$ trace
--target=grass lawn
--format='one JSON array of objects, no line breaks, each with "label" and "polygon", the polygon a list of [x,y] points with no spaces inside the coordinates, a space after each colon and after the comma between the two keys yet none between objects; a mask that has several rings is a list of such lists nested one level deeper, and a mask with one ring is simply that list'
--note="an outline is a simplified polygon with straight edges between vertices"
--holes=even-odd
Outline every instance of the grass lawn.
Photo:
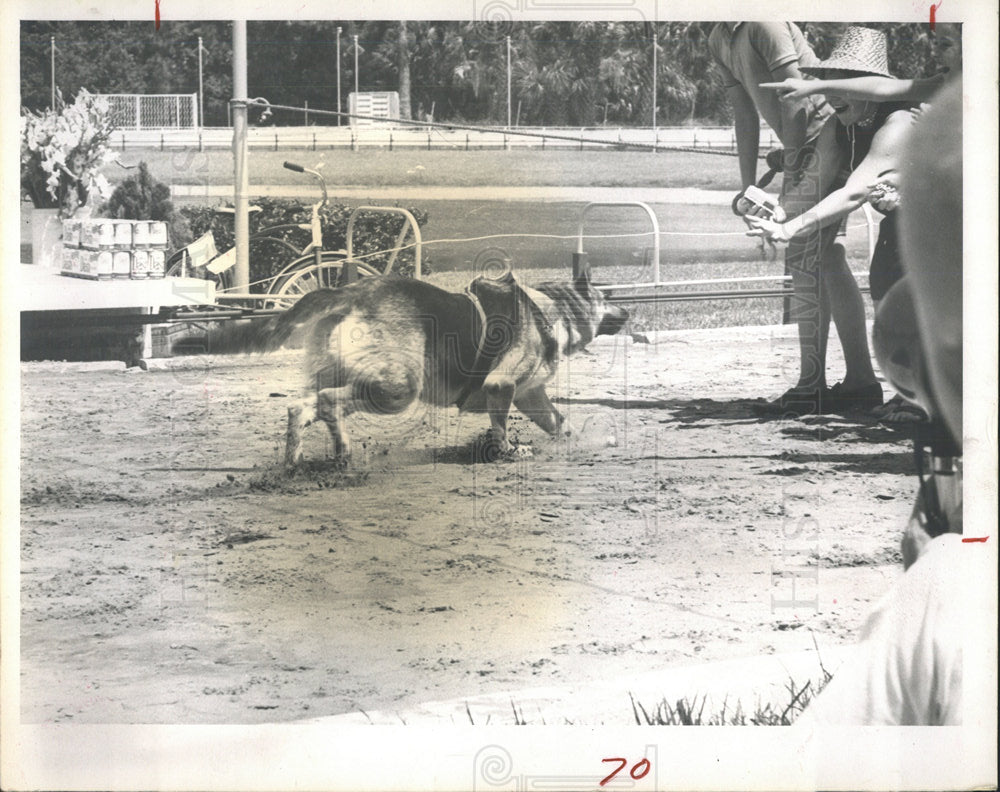
[{"label": "grass lawn", "polygon": [[[249,155],[250,183],[274,185],[310,185],[311,177],[286,170],[281,166],[286,159],[314,169],[320,169],[330,185],[353,186],[521,186],[690,187],[739,190],[737,158],[731,156],[665,151],[654,152],[601,150],[539,150],[483,151],[399,149],[327,150],[284,150],[277,152],[253,148]],[[229,150],[189,151],[128,150],[120,154],[120,162],[130,166],[144,160],[155,178],[168,184],[233,184],[233,159]],[[112,164],[104,170],[107,177],[117,183],[130,172]]]},{"label": "grass lawn", "polygon": [[[476,274],[476,258],[487,248],[499,248],[526,281],[563,279],[569,276],[582,202],[572,200],[573,186],[688,187],[736,191],[739,183],[735,157],[679,152],[513,150],[509,151],[387,150],[254,151],[249,155],[252,184],[304,184],[309,178],[282,168],[281,162],[289,159],[312,168],[320,164],[330,183],[348,186],[565,186],[567,202],[444,201],[436,200],[412,202],[430,214],[423,231],[424,257],[433,272],[429,281],[460,291]],[[744,227],[725,206],[658,204],[653,206],[661,229],[661,280],[678,281],[780,274],[783,270],[781,256],[765,258],[756,241],[745,236]],[[610,208],[594,212],[587,220],[584,243],[597,283],[651,281],[649,223],[634,209]],[[634,330],[695,328],[779,323],[781,299],[753,298],[633,305]],[[165,184],[232,184],[232,155],[225,151],[129,151],[121,155],[128,164],[146,161],[153,175]],[[849,261],[856,273],[867,273],[867,238],[860,212],[852,218],[847,244]],[[130,173],[112,164],[107,175],[117,182]],[[714,288],[673,286],[672,291]],[[740,288],[758,288],[776,285],[750,283]]]},{"label": "grass lawn", "polygon": [[[484,251],[510,259],[512,268],[528,283],[546,280],[563,280],[570,276],[581,204],[567,203],[429,201],[420,204],[430,215],[422,232],[426,241],[423,258],[431,264],[430,282],[452,290],[462,290],[477,273],[477,260]],[[660,204],[653,206],[661,229],[660,280],[668,282],[779,275],[784,271],[782,253],[763,255],[756,241],[744,235],[742,225],[726,207]],[[584,244],[596,282],[605,284],[653,281],[648,225],[639,211],[615,207],[587,218]],[[628,307],[633,316],[632,329],[637,331],[772,324],[781,322],[781,300],[774,297],[633,304]],[[846,245],[852,268],[867,282],[867,235],[860,214],[851,219]],[[776,283],[749,283],[712,286],[674,286],[669,291],[777,287]],[[473,238],[466,242],[433,241]],[[604,235],[622,235],[617,238],[590,238]]]}]

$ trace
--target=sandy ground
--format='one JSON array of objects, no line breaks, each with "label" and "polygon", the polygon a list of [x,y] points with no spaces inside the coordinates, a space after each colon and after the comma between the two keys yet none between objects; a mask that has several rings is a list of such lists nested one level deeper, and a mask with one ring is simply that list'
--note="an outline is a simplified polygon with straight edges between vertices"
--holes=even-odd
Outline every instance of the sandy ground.
[{"label": "sandy ground", "polygon": [[627,337],[607,339],[567,363],[550,391],[577,431],[569,441],[552,441],[524,419],[514,418],[515,433],[534,455],[517,461],[473,464],[470,442],[486,428],[485,417],[421,408],[392,419],[358,417],[351,426],[358,457],[346,473],[322,463],[328,440],[321,426],[307,431],[308,470],[291,479],[280,472],[286,405],[298,389],[298,355],[179,359],[147,371],[54,363],[22,364],[21,639],[22,720],[26,722],[147,723],[256,723],[392,712],[403,721],[413,711],[454,718],[455,708],[427,708],[428,701],[501,701],[512,724],[510,701],[549,700],[548,710],[522,709],[527,722],[633,722],[629,691],[658,689],[653,675],[712,663],[828,648],[830,658],[852,641],[866,612],[899,573],[897,544],[915,492],[908,441],[865,416],[761,421],[747,401],[784,391],[797,357],[789,327],[665,332],[638,343]]}]

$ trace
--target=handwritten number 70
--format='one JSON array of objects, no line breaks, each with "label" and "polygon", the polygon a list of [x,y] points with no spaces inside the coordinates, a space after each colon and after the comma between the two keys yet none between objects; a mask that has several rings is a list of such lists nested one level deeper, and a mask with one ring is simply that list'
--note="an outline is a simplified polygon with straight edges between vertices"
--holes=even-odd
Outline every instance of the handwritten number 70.
[{"label": "handwritten number 70", "polygon": [[[634,780],[639,780],[645,777],[651,768],[651,764],[648,759],[644,758],[632,767],[629,773]],[[600,761],[605,762],[614,762],[621,764],[600,782],[600,786],[604,786],[614,778],[627,766],[628,762],[625,758],[616,757],[614,758],[605,758]]]}]

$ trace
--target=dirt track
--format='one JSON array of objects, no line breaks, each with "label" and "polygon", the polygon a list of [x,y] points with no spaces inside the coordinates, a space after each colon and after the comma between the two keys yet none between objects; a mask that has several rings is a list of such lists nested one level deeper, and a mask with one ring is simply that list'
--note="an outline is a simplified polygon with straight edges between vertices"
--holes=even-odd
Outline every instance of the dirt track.
[{"label": "dirt track", "polygon": [[[760,422],[744,400],[781,392],[796,354],[786,328],[742,328],[663,333],[647,344],[616,338],[572,359],[551,391],[578,432],[569,444],[550,441],[524,419],[514,419],[515,432],[535,456],[515,462],[471,464],[470,442],[486,427],[485,417],[421,409],[391,420],[357,419],[352,437],[367,444],[346,474],[319,463],[291,480],[278,470],[287,401],[298,389],[298,357],[187,359],[188,367],[146,371],[96,371],[56,363],[22,364],[22,716],[26,722],[247,723],[301,719],[362,710],[405,710],[422,702],[540,686],[623,678],[622,708],[630,717],[627,678],[673,665],[802,649],[851,642],[867,609],[899,572],[896,546],[914,491],[907,440],[864,417]],[[307,432],[306,458],[323,459],[327,432],[318,427]],[[798,568],[796,607],[779,605],[791,595],[790,579],[772,573]]]}]

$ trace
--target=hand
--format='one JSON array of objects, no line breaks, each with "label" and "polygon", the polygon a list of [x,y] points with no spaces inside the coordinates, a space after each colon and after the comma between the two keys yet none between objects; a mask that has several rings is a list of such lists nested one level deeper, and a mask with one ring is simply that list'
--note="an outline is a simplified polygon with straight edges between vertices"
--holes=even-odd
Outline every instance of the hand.
[{"label": "hand", "polygon": [[931,105],[925,102],[921,102],[919,105],[910,109],[911,119],[912,124],[919,122],[923,115],[930,109]]},{"label": "hand", "polygon": [[900,206],[899,181],[899,171],[892,170],[881,175],[878,182],[867,186],[868,191],[867,200],[871,206],[881,213],[886,214],[895,210]]},{"label": "hand", "polygon": [[798,78],[788,78],[780,82],[760,83],[758,87],[777,91],[781,100],[791,102],[801,100],[820,91],[819,86],[821,81]]},{"label": "hand", "polygon": [[747,232],[747,236],[758,236],[771,242],[777,244],[787,244],[791,238],[782,224],[766,218],[753,216],[748,216],[743,218],[751,230]]},{"label": "hand", "polygon": [[744,191],[742,190],[734,196],[731,205],[733,213],[740,217],[744,217],[753,207],[753,203],[744,197]]}]

